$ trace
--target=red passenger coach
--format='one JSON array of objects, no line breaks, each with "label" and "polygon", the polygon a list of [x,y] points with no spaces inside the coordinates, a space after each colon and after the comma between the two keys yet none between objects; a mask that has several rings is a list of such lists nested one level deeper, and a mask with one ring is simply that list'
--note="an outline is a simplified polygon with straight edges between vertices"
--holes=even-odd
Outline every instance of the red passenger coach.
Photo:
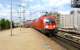
[{"label": "red passenger coach", "polygon": [[33,21],[32,24],[34,28],[42,32],[45,32],[47,34],[51,34],[51,32],[54,32],[57,27],[56,25],[55,16],[42,16],[38,19]]}]

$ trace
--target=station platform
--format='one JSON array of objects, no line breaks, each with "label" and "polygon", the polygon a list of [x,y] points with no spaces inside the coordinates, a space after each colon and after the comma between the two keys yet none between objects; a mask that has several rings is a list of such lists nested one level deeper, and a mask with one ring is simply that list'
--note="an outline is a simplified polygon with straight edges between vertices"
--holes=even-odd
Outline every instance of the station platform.
[{"label": "station platform", "polygon": [[0,31],[0,50],[65,50],[67,49],[63,47],[54,40],[52,40],[39,32],[31,28],[21,28],[21,31],[20,28],[16,28],[14,29],[13,30],[13,36],[10,36],[10,30]]}]

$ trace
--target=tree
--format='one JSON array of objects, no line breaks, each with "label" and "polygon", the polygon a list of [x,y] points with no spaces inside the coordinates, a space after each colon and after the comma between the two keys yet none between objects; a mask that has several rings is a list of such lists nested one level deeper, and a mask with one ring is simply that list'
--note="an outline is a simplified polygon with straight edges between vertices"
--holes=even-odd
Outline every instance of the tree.
[{"label": "tree", "polygon": [[6,25],[5,23],[5,29],[9,29],[10,27],[10,21],[8,20],[5,21]]},{"label": "tree", "polygon": [[5,29],[5,24],[6,26],[5,19],[1,19],[0,23],[1,29],[1,30]]},{"label": "tree", "polygon": [[[11,22],[9,20],[1,19],[0,22],[0,30],[9,29],[10,29],[10,26]],[[12,27],[14,28],[15,26],[14,27],[14,22],[12,22]]]},{"label": "tree", "polygon": [[1,19],[0,21],[0,31],[1,29]]}]

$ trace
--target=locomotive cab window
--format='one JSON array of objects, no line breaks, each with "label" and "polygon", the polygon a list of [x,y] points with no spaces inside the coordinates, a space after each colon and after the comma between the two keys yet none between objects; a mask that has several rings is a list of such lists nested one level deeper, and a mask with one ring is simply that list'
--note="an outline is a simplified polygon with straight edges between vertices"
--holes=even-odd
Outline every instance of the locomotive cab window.
[{"label": "locomotive cab window", "polygon": [[51,19],[44,19],[44,23],[48,24],[55,23],[55,20]]}]

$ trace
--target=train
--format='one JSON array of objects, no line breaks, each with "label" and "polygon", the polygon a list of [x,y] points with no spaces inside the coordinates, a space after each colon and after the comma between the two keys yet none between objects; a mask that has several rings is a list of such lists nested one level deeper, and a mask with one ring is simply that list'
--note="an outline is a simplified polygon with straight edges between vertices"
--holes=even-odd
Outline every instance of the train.
[{"label": "train", "polygon": [[44,33],[44,34],[50,36],[55,34],[53,33],[57,33],[57,26],[55,18],[56,20],[56,16],[48,16],[44,15],[42,16],[37,19],[32,21],[32,27],[41,32]]}]

